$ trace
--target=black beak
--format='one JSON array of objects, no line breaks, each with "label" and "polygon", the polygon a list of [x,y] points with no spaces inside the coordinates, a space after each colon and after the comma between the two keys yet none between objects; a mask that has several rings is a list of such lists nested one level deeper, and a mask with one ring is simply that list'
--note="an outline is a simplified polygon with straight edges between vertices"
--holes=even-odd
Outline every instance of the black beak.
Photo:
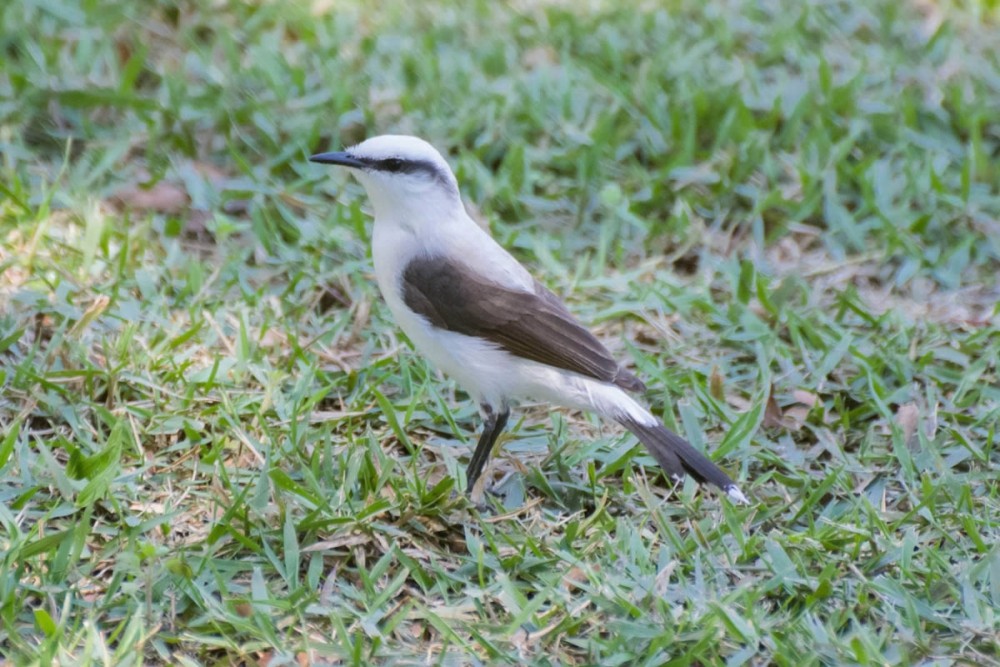
[{"label": "black beak", "polygon": [[366,163],[352,156],[346,152],[328,152],[312,155],[309,159],[309,161],[318,163],[339,165],[354,168],[366,168]]}]

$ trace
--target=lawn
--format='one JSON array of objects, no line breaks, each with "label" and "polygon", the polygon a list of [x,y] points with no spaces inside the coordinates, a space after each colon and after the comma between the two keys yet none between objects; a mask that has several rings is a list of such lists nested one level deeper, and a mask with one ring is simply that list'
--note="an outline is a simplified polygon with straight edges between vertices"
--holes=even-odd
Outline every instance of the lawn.
[{"label": "lawn", "polygon": [[[1000,7],[995,0],[548,2],[393,3],[202,0],[14,0],[0,12],[0,664],[85,664],[952,665],[1000,665],[1000,378]],[[671,485],[634,438],[588,415],[524,404],[488,473],[496,491],[483,509],[459,493],[480,422],[472,400],[418,357],[395,328],[373,282],[368,205],[358,184],[305,158],[389,131],[421,135],[449,157],[471,211],[648,383],[652,410],[731,473],[753,502],[744,508],[693,482]]]}]

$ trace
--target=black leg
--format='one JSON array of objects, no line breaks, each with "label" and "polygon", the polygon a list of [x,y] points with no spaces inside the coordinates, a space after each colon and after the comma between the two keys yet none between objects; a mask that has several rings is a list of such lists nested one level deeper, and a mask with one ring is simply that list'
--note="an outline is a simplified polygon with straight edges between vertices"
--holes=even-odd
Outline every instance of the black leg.
[{"label": "black leg", "polygon": [[506,404],[502,405],[499,411],[494,410],[493,406],[483,403],[482,408],[485,415],[485,420],[483,430],[467,469],[467,492],[471,493],[476,482],[482,473],[498,437],[506,426],[509,416],[509,409]]}]

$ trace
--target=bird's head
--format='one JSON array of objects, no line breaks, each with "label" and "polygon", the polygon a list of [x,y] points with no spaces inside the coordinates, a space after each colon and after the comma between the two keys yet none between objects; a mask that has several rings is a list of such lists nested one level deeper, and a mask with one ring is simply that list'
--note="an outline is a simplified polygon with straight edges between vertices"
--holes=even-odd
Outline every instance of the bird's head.
[{"label": "bird's head", "polygon": [[441,213],[443,208],[461,204],[456,180],[449,165],[437,150],[427,142],[416,137],[399,135],[384,135],[371,138],[345,151],[322,153],[311,156],[310,161],[347,167],[364,187],[374,207],[376,218],[410,218],[424,211]]}]

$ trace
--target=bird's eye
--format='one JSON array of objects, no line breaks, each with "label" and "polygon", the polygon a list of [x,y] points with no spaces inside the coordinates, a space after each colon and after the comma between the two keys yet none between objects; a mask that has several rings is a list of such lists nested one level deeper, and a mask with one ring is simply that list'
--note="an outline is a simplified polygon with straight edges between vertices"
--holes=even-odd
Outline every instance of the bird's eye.
[{"label": "bird's eye", "polygon": [[388,158],[383,160],[380,166],[386,171],[393,172],[398,172],[403,169],[404,164],[403,160],[396,158]]}]

